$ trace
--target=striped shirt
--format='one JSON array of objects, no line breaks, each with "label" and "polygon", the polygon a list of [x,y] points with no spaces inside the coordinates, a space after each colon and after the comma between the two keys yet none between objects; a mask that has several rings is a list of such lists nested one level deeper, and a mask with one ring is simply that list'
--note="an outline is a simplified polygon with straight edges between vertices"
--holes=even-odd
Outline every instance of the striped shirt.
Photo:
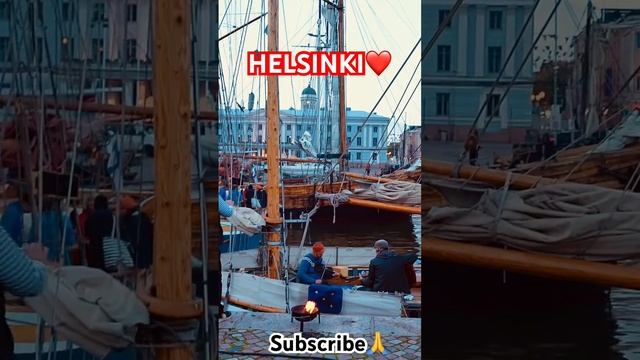
[{"label": "striped shirt", "polygon": [[16,296],[26,297],[38,295],[43,290],[46,279],[46,268],[43,264],[33,261],[27,257],[23,250],[19,248],[13,240],[1,226],[0,228],[0,283],[6,291]]}]

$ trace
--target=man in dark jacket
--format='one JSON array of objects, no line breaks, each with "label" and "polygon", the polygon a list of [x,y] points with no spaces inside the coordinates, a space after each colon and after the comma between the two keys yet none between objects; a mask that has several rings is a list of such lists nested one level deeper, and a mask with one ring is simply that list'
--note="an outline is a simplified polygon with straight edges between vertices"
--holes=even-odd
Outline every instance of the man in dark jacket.
[{"label": "man in dark jacket", "polygon": [[141,211],[136,201],[128,196],[121,198],[121,208],[123,215],[121,218],[121,238],[132,245],[134,261],[136,269],[147,269],[153,264],[153,233],[154,227],[148,215]]},{"label": "man in dark jacket", "polygon": [[94,210],[87,219],[85,231],[89,242],[87,248],[87,266],[105,270],[104,260],[103,237],[111,236],[114,221],[113,214],[108,205],[108,199],[102,195],[98,195],[94,201]]},{"label": "man in dark jacket", "polygon": [[377,241],[374,246],[376,253],[376,257],[370,261],[368,276],[362,279],[362,284],[366,287],[374,291],[410,293],[410,287],[409,280],[405,269],[407,264],[412,265],[417,259],[417,254],[398,255],[393,252],[389,251],[389,245],[387,241],[382,239]]}]

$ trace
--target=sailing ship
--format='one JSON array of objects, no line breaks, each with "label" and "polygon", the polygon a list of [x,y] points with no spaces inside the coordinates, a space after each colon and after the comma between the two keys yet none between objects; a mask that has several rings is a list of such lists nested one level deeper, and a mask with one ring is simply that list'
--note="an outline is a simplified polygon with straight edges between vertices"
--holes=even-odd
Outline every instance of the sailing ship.
[{"label": "sailing ship", "polygon": [[[199,343],[198,353],[208,360],[217,352],[211,333],[213,315],[205,304],[207,300],[207,289],[202,289],[203,299],[192,298],[192,256],[198,256],[205,280],[209,270],[218,264],[216,231],[218,224],[216,215],[217,200],[212,196],[208,197],[203,181],[197,181],[197,192],[190,191],[193,180],[191,164],[196,163],[196,179],[202,179],[204,171],[200,151],[200,137],[207,127],[202,120],[216,121],[218,114],[198,108],[198,92],[190,93],[191,69],[196,74],[193,83],[197,84],[197,62],[191,54],[190,35],[200,21],[192,15],[191,2],[174,3],[170,1],[159,0],[154,2],[154,13],[155,32],[154,89],[155,101],[147,106],[130,106],[89,103],[83,93],[87,61],[83,63],[78,100],[61,100],[39,91],[39,99],[20,96],[3,96],[2,105],[9,116],[3,120],[3,130],[7,119],[15,129],[3,143],[2,164],[12,168],[9,175],[20,177],[31,197],[31,206],[36,239],[41,236],[42,197],[53,195],[54,200],[66,199],[60,210],[65,216],[73,210],[81,212],[79,200],[101,193],[115,196],[117,201],[125,193],[123,180],[127,175],[123,153],[128,151],[135,155],[142,150],[155,158],[153,191],[142,191],[141,181],[137,191],[128,190],[140,201],[140,208],[154,219],[155,239],[153,278],[150,283],[128,271],[114,275],[132,287],[130,291],[151,315],[151,324],[140,324],[131,351],[115,354],[114,358],[136,358],[136,352],[147,352],[158,358],[191,359],[195,343]],[[41,357],[44,352],[55,357],[85,358],[89,355],[75,344],[55,334],[50,325],[18,301],[8,305],[7,316],[16,341],[16,351],[19,359]],[[95,141],[88,146],[78,147],[83,112],[117,115],[117,126],[112,126],[111,151],[107,181],[94,180],[95,189],[82,189],[78,177],[59,173],[76,174],[84,156],[91,156],[91,147],[100,147],[100,141]],[[149,145],[148,139],[139,143],[123,141],[125,123],[130,121],[149,124],[154,127],[152,153],[145,145]],[[115,15],[125,22],[132,13],[126,1],[111,4]],[[77,20],[81,17],[69,3],[65,3],[65,16]],[[206,4],[198,3],[208,9],[217,9],[217,2],[211,1]],[[102,169],[106,164],[97,159],[94,169]],[[12,8],[13,20],[24,9]],[[32,6],[34,32],[38,13]],[[28,117],[36,118],[35,125],[26,126]],[[126,58],[120,53],[121,62],[126,70]],[[192,134],[192,117],[198,130]],[[51,121],[53,111],[61,121]],[[108,117],[97,116],[109,124]],[[198,242],[192,241],[192,236],[198,236]],[[194,112],[183,111],[193,106]],[[68,151],[73,154],[70,159],[66,157]],[[164,329],[159,332],[154,323]],[[104,183],[111,185],[107,189],[103,188]],[[100,8],[104,17],[104,3]],[[75,123],[64,118],[75,119]]]},{"label": "sailing ship", "polygon": [[[310,218],[323,206],[337,206],[343,203],[361,207],[409,215],[420,214],[419,183],[407,174],[420,170],[414,169],[405,170],[403,181],[391,177],[365,176],[348,171],[344,77],[326,80],[328,85],[339,100],[333,103],[333,114],[338,114],[338,126],[331,127],[329,144],[323,144],[320,129],[328,129],[325,125],[327,111],[321,111],[315,101],[315,90],[308,86],[302,91],[303,101],[314,98],[317,120],[309,128],[316,128],[315,139],[307,132],[299,139],[293,141],[307,157],[295,158],[282,149],[281,124],[279,106],[279,85],[277,77],[266,77],[266,110],[252,113],[252,117],[266,116],[265,136],[266,152],[256,151],[237,145],[220,145],[220,164],[224,164],[221,178],[231,187],[244,183],[266,185],[267,202],[264,215],[266,222],[259,248],[237,247],[232,235],[226,248],[234,250],[222,254],[221,263],[225,270],[222,277],[223,301],[226,307],[242,308],[254,311],[280,313],[289,312],[289,304],[303,304],[308,298],[309,285],[292,282],[290,272],[295,271],[303,251]],[[370,249],[358,249],[337,246],[326,248],[327,263],[341,273],[328,283],[344,286],[341,315],[402,316],[419,308],[420,265],[416,265],[417,279],[412,296],[352,290],[359,284],[358,273],[368,268],[368,262],[375,256]],[[344,51],[344,3],[340,0],[335,3],[319,3],[321,16],[336,20],[327,24],[327,36],[335,39],[336,50]],[[278,29],[279,5],[277,0],[269,0],[268,12],[267,37],[269,51],[278,51]],[[293,249],[287,246],[288,227],[293,223],[303,224],[305,230],[295,256],[291,256]],[[232,129],[237,111],[231,109],[228,104],[220,110],[222,129]],[[386,200],[381,194],[408,189],[419,196],[408,200],[399,196],[394,205],[391,195]],[[320,149],[325,145],[337,155],[332,160],[331,156],[320,157],[313,144]],[[245,169],[241,161],[266,161],[266,165]],[[296,211],[302,215],[299,220],[287,215]],[[252,109],[255,94],[251,93],[248,109]],[[330,48],[331,40],[326,39],[323,48]],[[256,173],[256,168],[266,169],[266,173]],[[326,35],[317,34],[318,39]]]},{"label": "sailing ship", "polygon": [[[598,118],[606,114],[607,109],[598,109],[589,101],[585,87],[580,120],[582,133],[568,146],[547,159],[519,165],[511,163],[491,168],[463,164],[464,156],[456,163],[433,160],[422,161],[423,192],[427,210],[423,215],[425,256],[430,260],[428,264],[429,283],[437,289],[429,303],[450,311],[458,311],[450,299],[458,297],[468,300],[469,295],[498,294],[509,299],[519,309],[530,303],[537,309],[547,306],[571,306],[577,302],[590,304],[602,309],[608,302],[608,287],[639,289],[638,269],[628,265],[637,260],[638,248],[634,240],[627,245],[621,239],[626,235],[635,238],[639,229],[613,220],[622,216],[637,220],[638,208],[625,206],[625,202],[636,198],[638,181],[637,138],[632,134],[638,113],[634,111],[614,128],[610,128],[604,139],[595,145],[579,146],[580,142],[588,137],[608,120],[597,123]],[[455,6],[432,40],[436,39],[459,7]],[[553,297],[542,304],[538,302],[540,292]],[[541,35],[558,7],[559,1],[540,32]],[[510,87],[498,97],[503,101],[509,92]],[[477,307],[491,306],[490,300]],[[600,224],[598,229],[589,231],[594,224]],[[602,256],[602,246],[609,256]],[[460,287],[461,280],[470,286]],[[535,47],[540,34],[528,52]],[[588,4],[588,20],[592,12]],[[499,79],[509,59],[500,71]]]}]

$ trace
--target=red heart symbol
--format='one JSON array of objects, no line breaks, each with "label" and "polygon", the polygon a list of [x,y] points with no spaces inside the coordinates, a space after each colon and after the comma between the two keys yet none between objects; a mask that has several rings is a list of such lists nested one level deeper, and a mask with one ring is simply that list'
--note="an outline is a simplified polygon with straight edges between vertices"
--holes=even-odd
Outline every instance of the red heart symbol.
[{"label": "red heart symbol", "polygon": [[374,51],[369,51],[366,55],[366,60],[369,66],[378,76],[386,69],[389,64],[391,60],[391,54],[385,50],[378,54]]}]

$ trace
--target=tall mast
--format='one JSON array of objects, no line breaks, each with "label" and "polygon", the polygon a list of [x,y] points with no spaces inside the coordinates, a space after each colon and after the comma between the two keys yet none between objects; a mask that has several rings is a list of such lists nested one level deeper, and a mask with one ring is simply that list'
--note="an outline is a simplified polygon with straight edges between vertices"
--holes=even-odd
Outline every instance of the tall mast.
[{"label": "tall mast", "polygon": [[589,106],[589,98],[590,64],[590,52],[591,46],[590,42],[591,22],[591,16],[592,12],[591,1],[588,1],[587,8],[587,20],[585,34],[585,43],[584,60],[582,66],[582,93],[581,110],[579,118],[581,120],[580,129],[583,133],[588,130],[588,116],[585,114]]},{"label": "tall mast", "polygon": [[[155,103],[154,107],[156,146],[155,169],[156,217],[154,227],[155,240],[154,253],[154,275],[158,298],[170,301],[182,302],[191,300],[191,201],[190,197],[191,181],[191,103],[189,87],[190,83],[190,37],[191,1],[157,0],[155,4],[154,26],[155,42],[153,67]],[[181,347],[157,349],[157,359],[191,359],[191,349],[186,345]]]},{"label": "tall mast", "polygon": [[[347,170],[346,155],[347,150],[346,123],[346,108],[345,85],[345,78],[341,75],[338,80],[339,82],[339,120],[340,142],[340,150],[341,158],[340,169],[342,173]],[[338,0],[338,9],[339,13],[338,26],[338,50],[341,52],[345,51],[344,26],[344,0]]]},{"label": "tall mast", "polygon": [[[266,190],[268,198],[267,205],[266,223],[270,226],[271,230],[267,233],[267,244],[269,257],[268,266],[268,277],[274,279],[279,278],[280,262],[280,235],[278,231],[279,227],[282,223],[279,206],[280,202],[280,170],[279,166],[280,148],[279,89],[277,76],[268,76],[267,81],[267,162],[268,175],[267,179]],[[268,51],[278,51],[278,23],[279,11],[278,6],[279,0],[269,0],[268,19]]]}]

